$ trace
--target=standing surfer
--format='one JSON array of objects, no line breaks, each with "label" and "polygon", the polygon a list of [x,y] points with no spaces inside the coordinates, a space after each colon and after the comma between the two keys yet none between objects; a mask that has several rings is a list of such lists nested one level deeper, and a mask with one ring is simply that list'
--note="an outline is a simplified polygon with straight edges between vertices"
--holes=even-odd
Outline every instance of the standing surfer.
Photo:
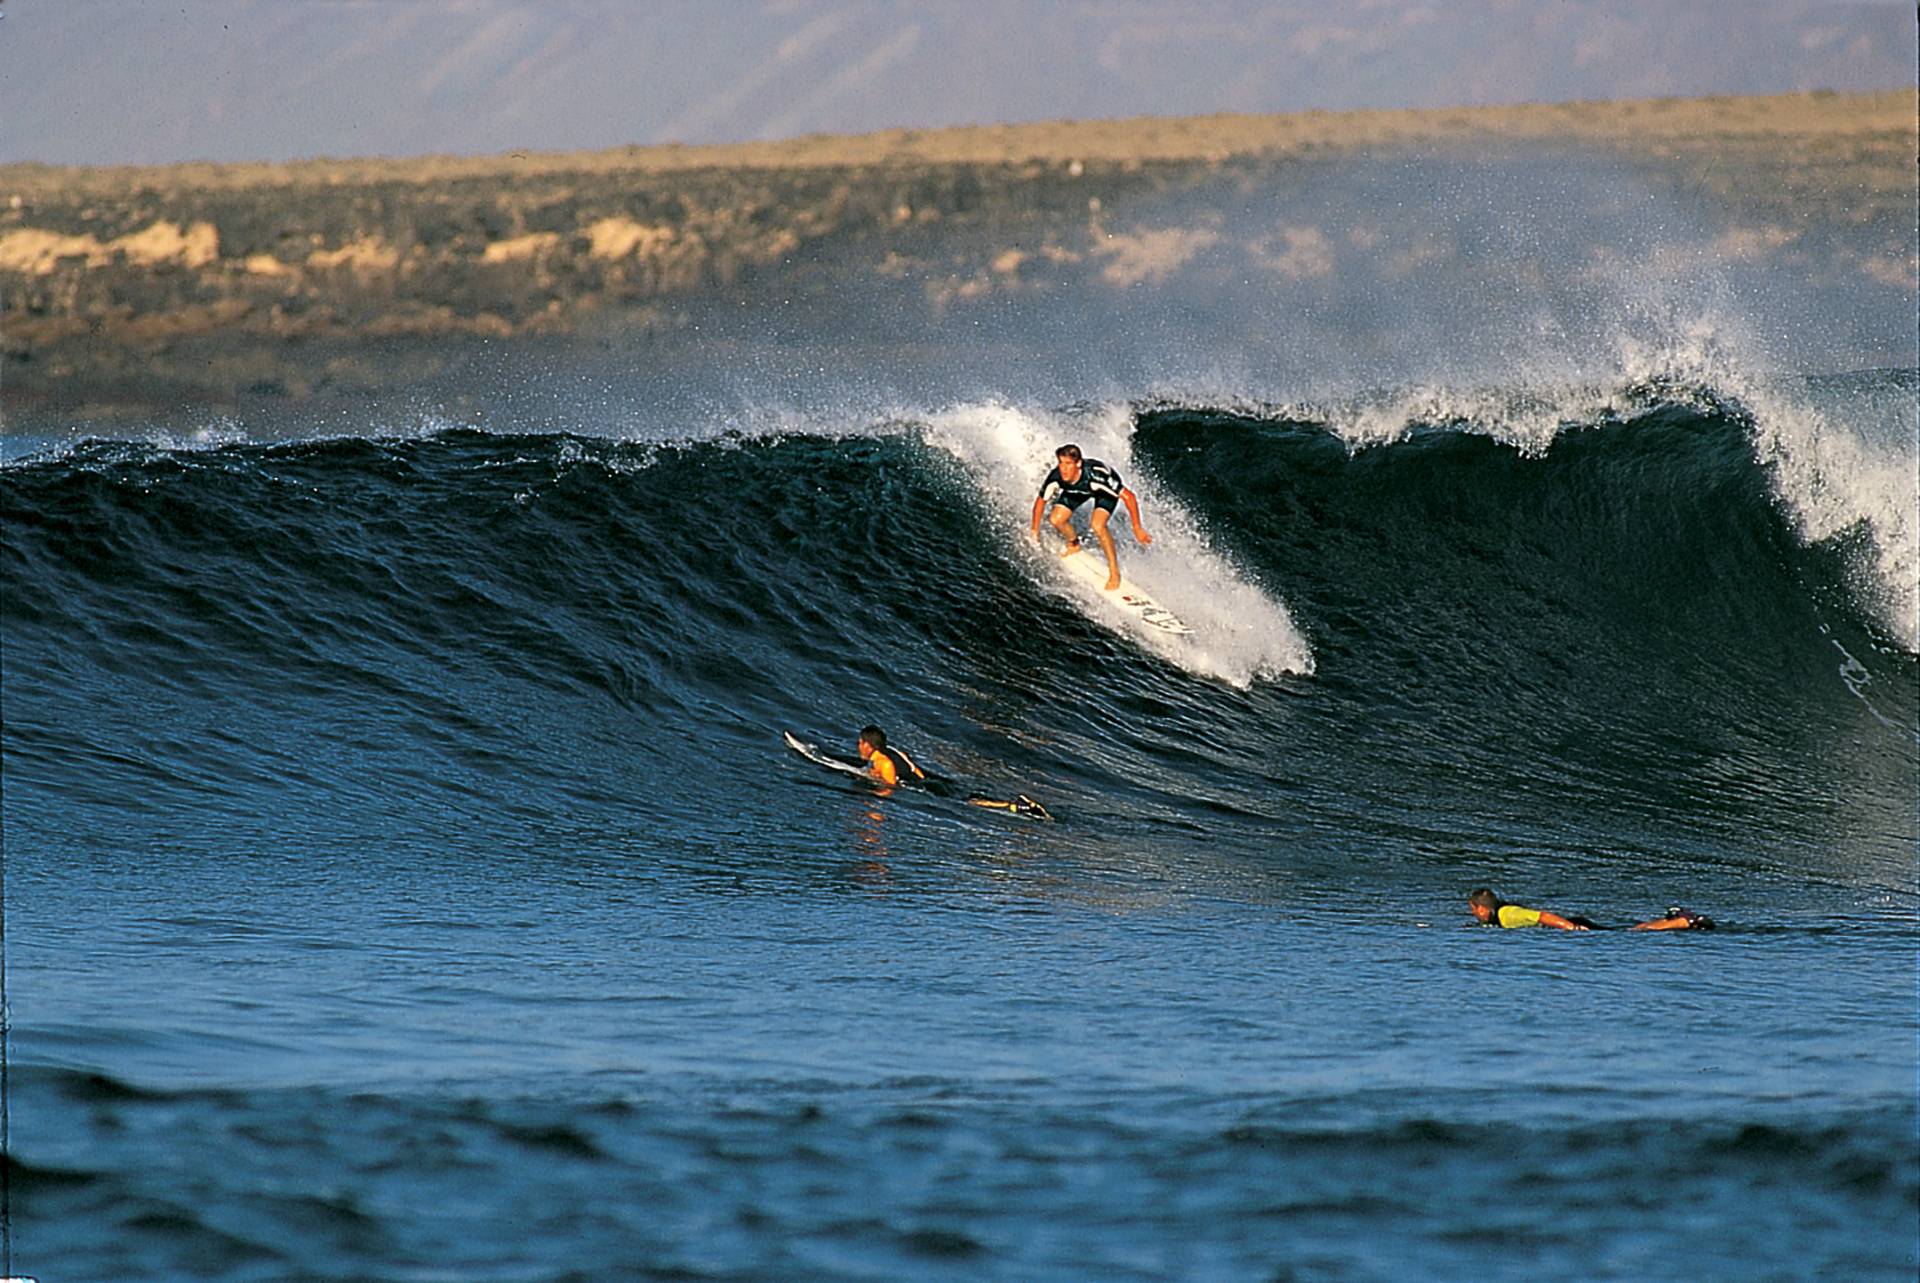
[{"label": "standing surfer", "polygon": [[1079,539],[1071,523],[1073,511],[1090,498],[1095,505],[1090,525],[1105,554],[1109,571],[1106,590],[1116,589],[1122,583],[1114,541],[1107,526],[1117,504],[1125,502],[1135,539],[1145,546],[1153,540],[1141,523],[1137,496],[1125,486],[1117,472],[1102,460],[1085,459],[1079,446],[1067,443],[1056,450],[1056,466],[1046,477],[1033,505],[1031,528],[1033,536],[1038,539],[1043,512],[1066,543],[1068,556],[1080,550]]}]

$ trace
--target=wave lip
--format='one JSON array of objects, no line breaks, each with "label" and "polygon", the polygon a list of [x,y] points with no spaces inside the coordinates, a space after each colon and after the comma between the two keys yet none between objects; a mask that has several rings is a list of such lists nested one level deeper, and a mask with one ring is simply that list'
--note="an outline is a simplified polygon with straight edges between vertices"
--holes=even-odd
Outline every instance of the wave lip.
[{"label": "wave lip", "polygon": [[1724,424],[1742,438],[1748,463],[1762,471],[1773,498],[1804,546],[1838,551],[1851,567],[1846,591],[1883,632],[1910,654],[1920,654],[1920,474],[1916,474],[1915,398],[1920,395],[1920,371],[1873,371],[1806,379],[1760,378],[1743,373],[1703,340],[1700,346],[1624,352],[1619,377],[1608,383],[1518,388],[1421,385],[1324,402],[1203,402],[1155,398],[1140,403],[1142,421],[1184,416],[1233,419],[1254,425],[1305,425],[1328,433],[1350,453],[1399,447],[1439,430],[1480,437],[1513,449],[1522,459],[1541,459],[1579,433],[1625,429],[1657,420]]}]

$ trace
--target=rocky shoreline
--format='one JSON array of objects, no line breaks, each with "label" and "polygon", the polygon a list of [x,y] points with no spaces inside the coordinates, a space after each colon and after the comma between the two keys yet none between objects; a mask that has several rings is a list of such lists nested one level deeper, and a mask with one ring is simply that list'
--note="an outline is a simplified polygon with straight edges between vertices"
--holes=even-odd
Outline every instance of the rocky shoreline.
[{"label": "rocky shoreline", "polygon": [[[1908,92],[1452,110],[1098,122],[895,133],[728,147],[627,149],[606,153],[123,169],[0,166],[0,402],[10,426],[43,415],[99,419],[169,405],[353,395],[431,373],[459,345],[675,332],[704,301],[725,297],[746,306],[801,279],[913,278],[929,310],[985,294],[1043,290],[1066,279],[1132,286],[1184,252],[1178,233],[1127,222],[1142,199],[1281,180],[1290,168],[1405,152],[1524,147],[1598,149],[1633,169],[1640,181],[1715,209],[1736,254],[1809,256],[1807,270],[1913,284],[1914,93]],[[1259,251],[1312,265],[1312,238]]]}]

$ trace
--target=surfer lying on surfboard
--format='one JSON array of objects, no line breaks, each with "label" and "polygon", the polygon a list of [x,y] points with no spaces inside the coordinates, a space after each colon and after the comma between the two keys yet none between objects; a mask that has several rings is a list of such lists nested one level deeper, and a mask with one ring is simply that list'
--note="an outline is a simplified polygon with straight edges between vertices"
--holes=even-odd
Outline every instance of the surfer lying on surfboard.
[{"label": "surfer lying on surfboard", "polygon": [[[948,781],[927,774],[904,749],[890,744],[884,731],[876,725],[869,725],[860,732],[857,746],[860,757],[866,764],[868,777],[878,784],[883,797],[899,784],[922,787],[939,796],[952,796],[952,786]],[[1003,810],[1030,818],[1047,819],[1052,818],[1039,803],[1021,793],[1011,800],[994,799],[975,794],[964,799],[971,805]]]},{"label": "surfer lying on surfboard", "polygon": [[[1511,929],[1538,926],[1569,930],[1599,930],[1599,925],[1582,916],[1563,916],[1550,911],[1527,908],[1502,901],[1492,890],[1483,887],[1471,891],[1468,905],[1479,923]],[[1630,930],[1711,930],[1715,925],[1710,918],[1683,908],[1670,908],[1662,917],[1635,924]]]},{"label": "surfer lying on surfboard", "polygon": [[1141,522],[1137,496],[1124,485],[1118,473],[1102,460],[1086,459],[1076,444],[1064,444],[1056,450],[1056,466],[1045,478],[1032,509],[1031,534],[1038,539],[1043,512],[1066,543],[1066,556],[1080,550],[1079,539],[1071,523],[1074,509],[1091,499],[1096,507],[1090,520],[1092,530],[1106,556],[1109,573],[1105,587],[1108,591],[1120,587],[1121,577],[1114,540],[1108,530],[1108,522],[1119,503],[1126,504],[1134,536],[1143,546],[1153,541]]},{"label": "surfer lying on surfboard", "polygon": [[[899,787],[921,788],[939,797],[955,797],[953,783],[924,770],[906,750],[889,743],[883,729],[871,724],[860,732],[857,759],[827,752],[787,731],[782,734],[789,749],[818,765],[866,779],[885,797]],[[1009,801],[972,793],[961,800],[971,805],[997,810],[1025,819],[1052,820],[1052,816],[1039,802],[1021,793]]]}]

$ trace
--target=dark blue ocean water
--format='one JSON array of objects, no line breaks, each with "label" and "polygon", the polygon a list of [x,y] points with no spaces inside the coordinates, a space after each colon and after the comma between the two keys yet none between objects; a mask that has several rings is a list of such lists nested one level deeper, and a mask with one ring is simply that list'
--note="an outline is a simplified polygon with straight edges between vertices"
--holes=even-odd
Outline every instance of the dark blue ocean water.
[{"label": "dark blue ocean water", "polygon": [[[1150,399],[1070,407],[969,403],[728,431],[728,421],[593,433],[360,422],[320,432],[11,441],[0,479],[10,1268],[49,1279],[889,1279],[1912,1278],[1917,1264],[1915,706],[1912,372],[1870,372],[1773,388],[1647,384],[1589,396],[1535,387],[1292,406]],[[1129,574],[1196,625],[1184,642],[1133,633],[1023,537],[1032,491],[1060,439],[1115,462],[1142,496],[1153,547],[1119,541]],[[845,750],[869,720],[969,787],[1042,798],[1058,821],[1031,824],[916,792],[880,797],[783,752],[783,727]],[[1719,920],[1710,935],[1473,930],[1465,893],[1486,882],[1513,899],[1622,925],[1682,902]]]}]

